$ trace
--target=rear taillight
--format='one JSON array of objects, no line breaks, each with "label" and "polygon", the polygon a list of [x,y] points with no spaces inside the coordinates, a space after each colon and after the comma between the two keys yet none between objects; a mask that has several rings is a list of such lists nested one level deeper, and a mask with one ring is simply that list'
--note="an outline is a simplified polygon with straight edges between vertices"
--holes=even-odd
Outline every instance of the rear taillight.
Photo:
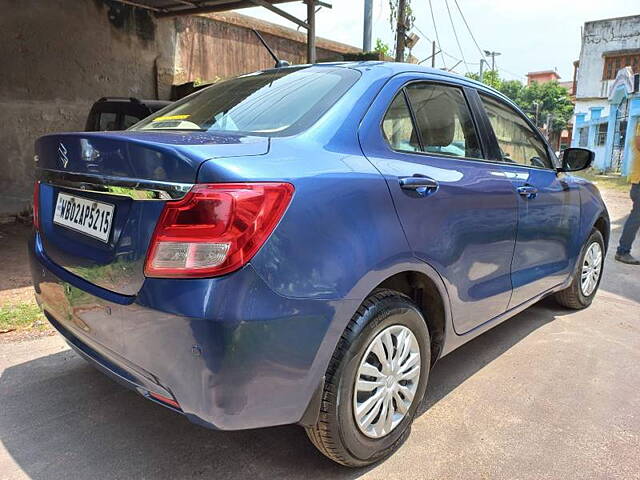
[{"label": "rear taillight", "polygon": [[145,275],[151,277],[206,277],[222,275],[238,269],[251,259],[269,236],[281,218],[290,202],[294,189],[290,183],[241,183],[235,184],[201,184],[194,186],[183,199],[166,203],[153,235],[145,266]]},{"label": "rear taillight", "polygon": [[178,409],[182,409],[177,401],[173,399],[153,392],[149,392],[149,396],[158,401]]},{"label": "rear taillight", "polygon": [[40,181],[36,180],[34,183],[33,198],[33,224],[36,230],[39,230],[39,197]]}]

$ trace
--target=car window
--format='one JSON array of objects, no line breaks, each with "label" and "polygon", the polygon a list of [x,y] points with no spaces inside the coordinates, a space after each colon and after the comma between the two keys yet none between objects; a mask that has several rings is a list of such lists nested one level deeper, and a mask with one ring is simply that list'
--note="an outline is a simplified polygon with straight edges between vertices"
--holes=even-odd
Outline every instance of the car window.
[{"label": "car window", "polygon": [[458,88],[444,85],[428,83],[415,83],[406,87],[407,96],[414,113],[424,152],[458,157],[483,158],[478,138],[468,106],[465,100],[463,92]]},{"label": "car window", "polygon": [[123,130],[129,128],[140,121],[140,118],[131,115],[125,114],[123,120],[123,127],[122,125]]},{"label": "car window", "polygon": [[554,168],[548,154],[545,144],[519,113],[511,107],[486,95],[480,94],[484,106],[498,143],[503,162],[515,163],[531,167],[544,168]]},{"label": "car window", "polygon": [[383,131],[387,141],[393,149],[403,151],[410,151],[414,152],[422,150],[421,149],[406,100],[402,90],[396,96],[390,106],[383,120]]},{"label": "car window", "polygon": [[103,112],[99,114],[99,118],[98,131],[110,131],[117,130],[117,114],[112,112]]},{"label": "car window", "polygon": [[283,136],[298,133],[308,128],[336,103],[359,78],[360,73],[349,68],[321,66],[306,67],[292,67],[253,73],[215,84],[197,92],[163,109],[134,126],[132,130],[182,130],[232,132],[268,136]]}]

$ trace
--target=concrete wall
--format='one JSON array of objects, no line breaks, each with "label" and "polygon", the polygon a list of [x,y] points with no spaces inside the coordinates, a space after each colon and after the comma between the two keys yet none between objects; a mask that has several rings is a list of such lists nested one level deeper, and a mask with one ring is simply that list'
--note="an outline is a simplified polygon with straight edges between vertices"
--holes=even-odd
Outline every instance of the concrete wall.
[{"label": "concrete wall", "polygon": [[[257,29],[279,58],[288,61],[292,64],[305,64],[307,60],[306,43],[306,33],[232,12],[202,16],[176,17],[177,40],[176,45],[175,80],[177,84],[192,81],[204,81],[211,82],[267,68],[273,67],[274,61],[252,31],[251,27]],[[316,50],[318,62],[343,60],[343,54],[362,52],[358,48],[318,37]]]},{"label": "concrete wall", "polygon": [[584,26],[577,81],[576,98],[603,98],[607,96],[612,82],[602,81],[604,64],[603,53],[613,51],[640,48],[640,15],[588,22]]},{"label": "concrete wall", "polygon": [[602,116],[607,116],[609,113],[609,103],[607,99],[594,99],[580,100],[576,100],[574,114],[583,113],[589,113],[591,108],[596,107],[603,107]]},{"label": "concrete wall", "polygon": [[[232,13],[204,16],[157,19],[145,10],[130,7],[111,0],[0,0],[0,141],[0,215],[19,212],[30,207],[32,191],[34,139],[46,133],[83,130],[91,105],[101,96],[116,96],[169,99],[172,85],[198,80],[212,81],[273,66],[273,61],[249,29],[257,28],[281,57],[294,64],[306,62],[306,35],[291,29]],[[319,38],[317,42],[319,61],[342,59],[342,54],[360,52],[358,48]]]},{"label": "concrete wall", "polygon": [[51,132],[82,130],[91,105],[101,96],[134,96],[142,98],[155,98],[157,89],[161,98],[168,98],[173,76],[175,31],[173,19],[158,21],[145,12],[104,0],[0,0],[0,64],[3,70],[0,79],[0,213],[14,213],[29,206],[32,188],[33,168],[33,142],[40,135]]}]

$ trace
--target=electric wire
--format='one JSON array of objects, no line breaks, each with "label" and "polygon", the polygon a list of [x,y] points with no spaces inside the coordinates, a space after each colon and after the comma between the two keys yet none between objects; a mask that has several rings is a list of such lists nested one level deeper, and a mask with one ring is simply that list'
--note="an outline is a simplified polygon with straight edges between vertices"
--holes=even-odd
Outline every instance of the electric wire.
[{"label": "electric wire", "polygon": [[[438,48],[442,51],[441,43],[440,42],[434,14],[431,0],[428,0],[429,6],[435,34]],[[444,58],[442,55],[441,59],[444,67],[447,68]]]},{"label": "electric wire", "polygon": [[469,69],[468,65],[464,56],[463,50],[458,37],[453,20],[448,2],[448,0],[444,0],[450,22],[457,45],[462,58],[462,61],[465,66],[466,72],[469,73]]},{"label": "electric wire", "polygon": [[[436,54],[437,55],[441,54],[445,55],[453,60],[457,62],[461,62],[463,60],[453,55],[448,52],[443,50],[439,50]],[[413,27],[417,32],[421,34],[423,38],[425,38],[429,43],[433,41],[425,34],[423,32],[418,26],[414,24]],[[473,66],[479,65],[479,62],[467,62],[468,65],[475,65]],[[430,56],[418,63],[420,64],[427,60],[431,58]]]},{"label": "electric wire", "polygon": [[[431,13],[431,16],[434,27],[434,31],[436,35],[436,43],[439,51],[436,54],[436,56],[440,55],[445,56],[456,62],[463,62],[467,68],[469,72],[468,65],[476,66],[480,65],[480,62],[464,62],[464,60],[442,49],[439,39],[437,28],[435,26],[435,17],[433,12],[431,0],[429,0],[429,5]],[[475,44],[484,60],[484,53],[477,42],[458,4],[457,0],[454,0],[466,26]],[[496,66],[496,70],[500,72],[505,73],[521,81],[524,79],[526,80],[526,76],[512,72],[504,68]],[[430,37],[423,32],[415,23],[412,27],[419,33],[429,42],[433,41]],[[445,70],[449,70],[446,65],[443,57],[442,62]],[[426,59],[420,62],[420,63],[424,62]]]},{"label": "electric wire", "polygon": [[484,58],[484,52],[480,47],[462,11],[459,5],[458,0],[454,0],[456,6],[470,35],[481,56],[481,58]]}]

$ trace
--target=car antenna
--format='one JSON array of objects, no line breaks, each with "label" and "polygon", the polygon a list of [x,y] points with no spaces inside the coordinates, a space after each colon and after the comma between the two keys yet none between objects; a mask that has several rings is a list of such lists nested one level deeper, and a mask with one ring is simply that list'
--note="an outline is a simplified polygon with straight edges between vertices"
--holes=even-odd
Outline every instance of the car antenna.
[{"label": "car antenna", "polygon": [[256,29],[251,29],[275,61],[275,68],[280,68],[289,66],[290,64],[288,61],[279,59],[274,52],[269,46],[264,39]]}]

